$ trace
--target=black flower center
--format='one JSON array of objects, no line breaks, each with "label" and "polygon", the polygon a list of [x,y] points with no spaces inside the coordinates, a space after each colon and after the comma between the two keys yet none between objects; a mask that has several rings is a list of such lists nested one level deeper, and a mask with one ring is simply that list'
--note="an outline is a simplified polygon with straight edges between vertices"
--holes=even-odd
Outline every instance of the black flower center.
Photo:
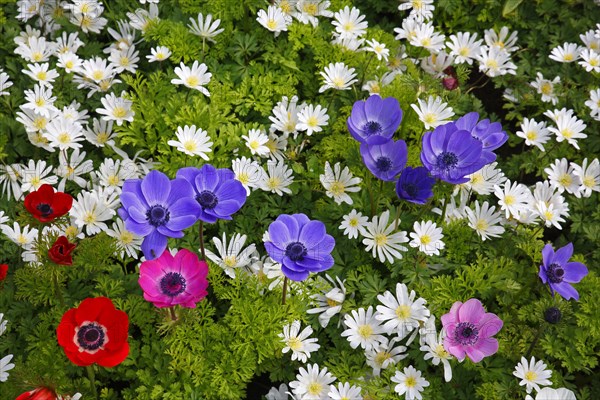
[{"label": "black flower center", "polygon": [[146,217],[150,224],[156,227],[165,225],[169,221],[170,215],[169,211],[164,207],[160,205],[154,205],[149,208],[146,214]]},{"label": "black flower center", "polygon": [[547,269],[546,273],[550,282],[553,283],[559,283],[563,281],[564,275],[564,271],[563,267],[559,264],[555,263],[552,263]]},{"label": "black flower center", "polygon": [[45,203],[41,203],[36,207],[43,217],[46,217],[52,214],[53,210],[49,204]]},{"label": "black flower center", "polygon": [[413,183],[405,183],[402,187],[403,191],[404,191],[411,197],[417,197],[419,190],[419,186]]},{"label": "black flower center", "polygon": [[285,251],[285,255],[293,261],[300,261],[304,259],[304,258],[307,254],[307,250],[305,246],[301,243],[299,242],[295,242],[288,244]]},{"label": "black flower center", "polygon": [[376,166],[379,171],[385,172],[389,171],[392,167],[393,163],[391,159],[387,157],[379,157],[376,161]]},{"label": "black flower center", "polygon": [[469,322],[462,322],[457,325],[455,332],[455,339],[459,344],[464,345],[473,345],[477,342],[478,338],[479,331],[473,323]]},{"label": "black flower center", "polygon": [[77,333],[77,342],[79,346],[84,349],[89,351],[93,351],[98,349],[104,345],[106,337],[104,331],[100,325],[94,322],[85,325],[82,325]]},{"label": "black flower center", "polygon": [[381,133],[382,129],[381,125],[376,121],[369,121],[364,125],[363,129],[368,136]]},{"label": "black flower center", "polygon": [[546,309],[544,313],[544,317],[546,321],[552,324],[556,324],[559,323],[562,318],[562,314],[560,310],[556,307],[551,307],[547,309]]},{"label": "black flower center", "polygon": [[160,284],[161,289],[162,293],[170,297],[174,297],[184,292],[186,288],[186,281],[182,275],[178,273],[173,272],[169,272],[161,279]]},{"label": "black flower center", "polygon": [[206,190],[205,190],[196,196],[196,199],[203,209],[213,209],[217,206],[218,202],[218,198],[217,197],[213,192]]},{"label": "black flower center", "polygon": [[455,153],[449,152],[442,152],[437,158],[437,168],[443,170],[448,170],[454,168],[458,163],[458,158]]}]

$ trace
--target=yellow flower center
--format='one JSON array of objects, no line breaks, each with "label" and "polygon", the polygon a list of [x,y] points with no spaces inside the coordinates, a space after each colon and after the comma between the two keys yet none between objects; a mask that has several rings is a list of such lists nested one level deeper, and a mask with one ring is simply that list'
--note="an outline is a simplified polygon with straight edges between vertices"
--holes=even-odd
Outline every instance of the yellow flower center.
[{"label": "yellow flower center", "polygon": [[479,219],[476,224],[475,226],[476,230],[481,231],[487,230],[489,227],[489,225],[487,221],[483,219]]},{"label": "yellow flower center", "polygon": [[380,351],[382,352],[378,352],[374,358],[374,360],[376,364],[381,366],[387,360],[391,357],[391,354],[390,353],[385,351]]},{"label": "yellow flower center", "polygon": [[542,84],[540,89],[543,95],[551,95],[553,92],[553,86],[550,82],[546,82]]},{"label": "yellow flower center", "polygon": [[339,77],[337,77],[332,80],[332,82],[334,87],[340,89],[344,87],[345,85],[345,80]]},{"label": "yellow flower center", "polygon": [[99,132],[96,137],[96,139],[99,144],[103,144],[107,142],[109,137],[108,133],[106,132]]},{"label": "yellow flower center", "polygon": [[583,185],[589,188],[592,188],[595,184],[595,179],[591,176],[585,176],[582,180]]},{"label": "yellow flower center", "polygon": [[436,115],[433,113],[426,113],[423,118],[423,122],[427,124],[433,124],[436,120]]},{"label": "yellow flower center", "polygon": [[68,69],[72,69],[74,66],[74,62],[71,60],[69,60],[65,62],[65,68]]},{"label": "yellow flower center", "polygon": [[116,118],[123,118],[126,116],[127,112],[127,111],[124,107],[118,106],[114,108],[113,112],[113,116]]},{"label": "yellow flower center", "polygon": [[328,298],[327,297],[326,301],[328,305],[328,306],[333,307],[339,306],[342,303],[340,303],[335,300]]},{"label": "yellow flower center", "polygon": [[227,267],[232,268],[236,266],[237,264],[237,260],[235,255],[230,255],[232,256],[226,256],[223,258],[223,262]]},{"label": "yellow flower center", "polygon": [[42,116],[37,116],[33,121],[33,125],[37,130],[41,130],[45,128],[48,122],[46,118]]},{"label": "yellow flower center", "polygon": [[306,13],[312,16],[316,16],[318,12],[318,6],[314,3],[308,3],[304,5],[303,10]]},{"label": "yellow flower center", "polygon": [[290,337],[287,342],[287,346],[290,347],[291,350],[296,351],[300,350],[302,347],[302,342],[296,337]]},{"label": "yellow flower center", "polygon": [[375,244],[378,246],[382,246],[386,244],[387,244],[388,240],[386,235],[384,234],[376,234],[374,237]]},{"label": "yellow flower center", "polygon": [[574,133],[571,129],[567,128],[566,128],[562,130],[562,136],[568,139],[572,138],[572,137]]},{"label": "yellow flower center", "polygon": [[42,81],[47,79],[47,72],[45,71],[41,71],[36,74],[38,80],[42,80]]},{"label": "yellow flower center", "polygon": [[572,183],[572,177],[568,174],[564,174],[560,176],[558,180],[559,182],[562,186],[570,186]]},{"label": "yellow flower center", "polygon": [[507,195],[506,197],[505,195],[504,201],[505,205],[509,206],[515,204],[516,200],[514,196],[512,195]]},{"label": "yellow flower center", "polygon": [[353,30],[355,26],[353,23],[349,22],[343,25],[343,30],[348,31],[348,32]]},{"label": "yellow flower center", "polygon": [[30,180],[31,185],[35,188],[37,189],[41,182],[41,180],[37,175]]},{"label": "yellow flower center", "polygon": [[189,151],[190,152],[194,152],[197,150],[197,146],[195,141],[190,139],[191,140],[188,140],[183,143],[185,150]]},{"label": "yellow flower center", "polygon": [[436,355],[440,358],[444,359],[449,357],[449,354],[445,349],[442,344],[438,344],[435,349],[434,351]]},{"label": "yellow flower center", "polygon": [[133,234],[131,232],[127,231],[122,231],[120,235],[120,241],[125,245],[127,245],[133,242],[134,238]]},{"label": "yellow flower center", "polygon": [[267,184],[268,188],[273,189],[278,188],[281,184],[281,180],[277,177],[272,177],[268,179]]},{"label": "yellow flower center", "polygon": [[247,184],[250,180],[250,178],[247,172],[242,172],[238,175],[237,179],[243,184]]},{"label": "yellow flower center", "polygon": [[277,21],[273,19],[269,19],[266,24],[266,27],[270,30],[275,30],[277,26]]},{"label": "yellow flower center", "polygon": [[96,222],[96,217],[94,213],[92,212],[86,212],[86,213],[83,219],[86,224],[90,224]]},{"label": "yellow flower center", "polygon": [[468,47],[461,47],[458,52],[460,56],[465,57],[467,57],[468,56],[470,52]]},{"label": "yellow flower center", "polygon": [[491,69],[497,69],[498,67],[498,62],[494,59],[488,59],[486,62],[486,66]]},{"label": "yellow flower center", "polygon": [[32,57],[33,61],[37,62],[42,60],[43,58],[43,54],[40,52],[34,52],[32,55]]},{"label": "yellow flower center", "polygon": [[71,225],[65,229],[65,234],[69,240],[73,240],[77,235],[79,232],[76,226]]},{"label": "yellow flower center", "polygon": [[249,142],[249,147],[253,150],[255,150],[259,148],[260,147],[260,143],[256,140],[253,140]]},{"label": "yellow flower center", "polygon": [[360,336],[365,339],[369,338],[373,333],[373,329],[371,325],[367,324],[363,325],[361,325],[359,326],[357,331],[359,335]]},{"label": "yellow flower center", "polygon": [[187,86],[194,87],[198,85],[199,83],[199,79],[195,76],[189,76],[185,81]]},{"label": "yellow flower center", "polygon": [[405,382],[404,381],[405,385],[406,386],[409,388],[412,388],[416,386],[417,382],[415,378],[411,376],[407,376]]},{"label": "yellow flower center", "polygon": [[307,119],[306,124],[310,127],[314,128],[318,126],[318,119],[314,116],[312,116]]},{"label": "yellow flower center", "polygon": [[329,191],[335,196],[339,196],[345,193],[345,188],[344,184],[338,181],[334,181],[331,185]]},{"label": "yellow flower center", "polygon": [[532,140],[538,139],[537,138],[537,132],[532,130],[530,131],[528,131],[526,135],[527,139]]},{"label": "yellow flower center", "polygon": [[421,244],[423,245],[427,245],[431,243],[432,241],[432,240],[431,236],[427,235],[422,235],[420,239]]},{"label": "yellow flower center", "polygon": [[130,62],[129,58],[124,56],[123,55],[120,59],[120,65],[123,66],[129,66]]},{"label": "yellow flower center", "polygon": [[107,181],[110,186],[118,186],[120,180],[118,176],[119,175],[112,175],[108,177]]},{"label": "yellow flower center", "polygon": [[22,234],[20,234],[17,238],[17,240],[18,244],[23,245],[28,243],[28,239]]},{"label": "yellow flower center", "polygon": [[421,39],[421,45],[424,47],[429,47],[431,44],[431,39],[427,37]]},{"label": "yellow flower center", "polygon": [[536,380],[538,375],[533,371],[527,371],[524,376],[525,380],[530,381],[534,381]]},{"label": "yellow flower center", "polygon": [[91,76],[92,76],[93,79],[98,81],[102,79],[104,76],[104,72],[101,70],[97,70],[93,71]]},{"label": "yellow flower center", "polygon": [[573,61],[574,57],[575,56],[571,53],[568,53],[564,55],[563,59],[566,61]]},{"label": "yellow flower center", "polygon": [[35,104],[39,107],[43,107],[46,103],[45,99],[43,98],[38,98],[35,102]]},{"label": "yellow flower center", "polygon": [[71,140],[70,136],[67,132],[63,132],[57,136],[57,141],[62,144],[68,144]]},{"label": "yellow flower center", "polygon": [[396,316],[401,320],[405,320],[409,318],[411,315],[411,310],[410,306],[406,305],[400,305],[396,308],[395,312]]},{"label": "yellow flower center", "polygon": [[322,389],[322,385],[316,382],[311,382],[307,387],[307,393],[313,396],[319,395],[321,393]]}]

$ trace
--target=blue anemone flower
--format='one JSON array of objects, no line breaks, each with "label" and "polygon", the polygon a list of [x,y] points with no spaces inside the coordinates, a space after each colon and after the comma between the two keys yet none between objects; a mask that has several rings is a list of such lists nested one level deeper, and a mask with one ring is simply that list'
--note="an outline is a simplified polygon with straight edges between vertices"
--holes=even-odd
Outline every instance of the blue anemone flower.
[{"label": "blue anemone flower", "polygon": [[407,161],[407,144],[402,140],[398,140],[379,145],[375,145],[361,144],[360,151],[363,161],[369,170],[379,179],[386,181],[394,181],[396,177],[402,170],[405,166]]},{"label": "blue anemone flower", "polygon": [[281,263],[283,274],[291,280],[300,281],[306,279],[311,272],[320,272],[328,269],[335,263],[331,253],[335,245],[335,239],[330,235],[326,234],[325,226],[323,222],[316,220],[311,220],[304,214],[295,214],[291,215],[283,214],[270,224],[268,230],[269,240],[265,242],[265,247],[270,257],[275,261]]},{"label": "blue anemone flower", "polygon": [[365,143],[371,145],[382,144],[391,140],[394,133],[399,127],[402,117],[402,111],[398,101],[394,98],[390,97],[383,99],[377,95],[372,95],[365,101],[358,101],[354,103],[351,114],[348,118],[347,123],[348,128],[353,138],[361,143]]},{"label": "blue anemone flower", "polygon": [[183,230],[193,225],[197,220],[201,209],[194,197],[194,191],[190,183],[183,179],[170,180],[166,175],[155,170],[147,174],[145,179],[125,180],[120,198],[123,207],[117,211],[124,221],[127,230],[144,237],[141,248],[147,260],[159,258],[167,246],[167,237],[183,238]]},{"label": "blue anemone flower", "polygon": [[451,122],[446,124],[436,127],[434,131],[425,132],[423,136],[423,144],[420,157],[423,164],[429,171],[432,176],[453,184],[467,183],[469,179],[464,176],[468,175],[477,171],[488,163],[482,156],[482,141],[472,137],[470,132],[458,129],[455,123]]},{"label": "blue anemone flower", "polygon": [[218,169],[209,164],[205,164],[200,169],[193,167],[189,167],[181,168],[177,173],[177,178],[182,178],[189,182],[192,186],[195,192],[194,197],[201,208],[198,219],[208,223],[215,223],[217,219],[232,220],[231,215],[238,211],[245,203],[247,196],[246,191],[242,183],[235,179],[235,174],[230,170],[226,168]]},{"label": "blue anemone flower", "polygon": [[552,295],[556,292],[562,296],[566,301],[572,298],[579,301],[579,295],[577,291],[571,284],[579,282],[588,274],[588,270],[586,266],[579,262],[568,262],[573,253],[573,244],[569,243],[555,252],[551,244],[546,244],[542,251],[543,261],[539,271],[539,276],[543,283],[549,285]]},{"label": "blue anemone flower", "polygon": [[416,204],[425,204],[433,195],[433,187],[435,183],[435,179],[429,176],[428,168],[422,167],[418,167],[414,168],[410,167],[406,167],[402,172],[396,184],[396,193],[399,198]]},{"label": "blue anemone flower", "polygon": [[487,164],[496,160],[496,155],[493,151],[502,146],[508,139],[508,135],[502,128],[501,124],[498,122],[491,123],[489,119],[486,119],[479,121],[479,114],[476,112],[471,112],[454,121],[454,122],[459,130],[465,130],[470,132],[472,137],[481,141],[482,145],[482,156]]}]

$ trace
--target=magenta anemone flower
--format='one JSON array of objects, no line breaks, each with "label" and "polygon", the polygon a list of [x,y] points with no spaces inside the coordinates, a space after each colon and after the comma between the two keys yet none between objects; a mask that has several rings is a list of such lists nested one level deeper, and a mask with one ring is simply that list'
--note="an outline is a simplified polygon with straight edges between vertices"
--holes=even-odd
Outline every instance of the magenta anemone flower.
[{"label": "magenta anemone flower", "polygon": [[208,282],[206,278],[208,273],[208,264],[204,261],[200,261],[196,254],[186,249],[181,249],[173,256],[169,250],[165,250],[159,258],[142,262],[140,269],[140,276],[138,281],[144,293],[144,298],[159,308],[169,307],[177,305],[188,308],[192,308],[207,295]]},{"label": "magenta anemone flower", "polygon": [[568,262],[573,253],[573,245],[570,243],[555,252],[549,243],[542,249],[543,262],[540,267],[539,276],[543,283],[549,285],[552,295],[556,292],[566,300],[573,298],[579,301],[579,295],[577,290],[570,284],[580,282],[588,273],[587,267],[583,264],[579,262]]},{"label": "magenta anemone flower", "polygon": [[448,314],[443,315],[441,319],[445,333],[443,345],[447,352],[454,356],[460,361],[464,360],[465,356],[469,357],[473,362],[480,362],[484,357],[492,355],[497,352],[499,345],[497,340],[491,337],[500,331],[504,322],[492,313],[486,313],[482,303],[477,299],[472,298],[464,303],[460,302],[455,302]]}]

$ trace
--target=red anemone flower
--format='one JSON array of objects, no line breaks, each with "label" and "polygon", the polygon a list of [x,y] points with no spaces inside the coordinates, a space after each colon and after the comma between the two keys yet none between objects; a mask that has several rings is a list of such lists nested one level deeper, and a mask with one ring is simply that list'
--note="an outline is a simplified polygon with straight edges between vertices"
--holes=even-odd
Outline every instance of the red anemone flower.
[{"label": "red anemone flower", "polygon": [[79,366],[87,366],[95,363],[105,367],[113,367],[123,362],[129,353],[128,334],[129,319],[126,313],[115,308],[111,300],[105,297],[86,298],[78,307],[68,310],[63,316],[57,330],[57,336],[58,342],[63,348],[67,357],[75,364]]},{"label": "red anemone flower", "polygon": [[52,186],[48,184],[43,184],[39,189],[28,194],[24,200],[24,204],[27,210],[37,219],[41,222],[50,222],[68,213],[71,208],[73,200],[72,196],[66,193],[60,192],[55,192]]},{"label": "red anemone flower", "polygon": [[0,282],[4,280],[6,278],[8,270],[8,265],[6,264],[0,264]]},{"label": "red anemone flower", "polygon": [[72,257],[71,253],[77,245],[69,242],[66,236],[60,236],[50,248],[48,251],[48,257],[55,263],[61,265],[72,265]]},{"label": "red anemone flower", "polygon": [[56,392],[52,389],[48,387],[39,387],[29,391],[25,392],[18,396],[15,400],[56,400],[57,396]]}]

